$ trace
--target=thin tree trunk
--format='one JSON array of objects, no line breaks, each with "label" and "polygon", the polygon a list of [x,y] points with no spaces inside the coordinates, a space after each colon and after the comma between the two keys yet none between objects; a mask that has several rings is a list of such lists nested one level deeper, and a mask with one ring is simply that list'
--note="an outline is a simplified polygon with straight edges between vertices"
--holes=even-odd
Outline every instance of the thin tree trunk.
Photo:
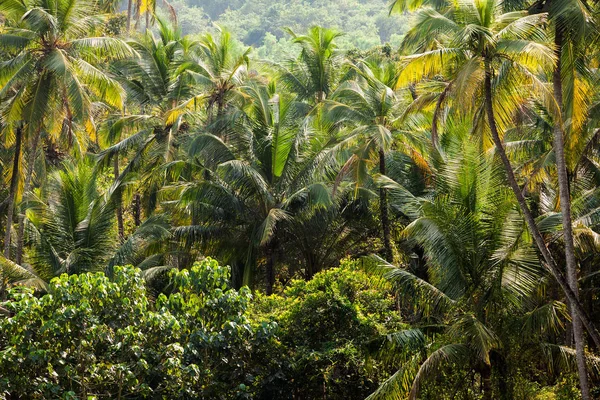
[{"label": "thin tree trunk", "polygon": [[[117,202],[116,211],[119,241],[123,243],[124,237],[124,226],[123,217],[122,200],[122,196],[118,188],[119,192],[116,200]],[[113,159],[113,170],[115,178],[115,183],[118,179],[120,174],[119,169],[119,160],[117,154]]]},{"label": "thin tree trunk", "polygon": [[136,227],[140,226],[141,224],[141,202],[140,195],[136,193],[134,196],[133,203],[133,211],[134,223]]},{"label": "thin tree trunk", "polygon": [[306,255],[306,263],[305,280],[307,281],[311,280],[315,273],[314,256],[312,253],[308,252]]},{"label": "thin tree trunk", "polygon": [[451,87],[451,83],[449,83],[440,94],[436,105],[432,119],[431,135],[431,139],[434,149],[438,149],[439,143],[438,126],[438,122],[439,116],[441,112],[443,104]]},{"label": "thin tree trunk", "polygon": [[490,61],[485,59],[485,77],[484,81],[485,99],[485,110],[487,115],[491,133],[497,150],[503,164],[507,177],[508,182],[515,195],[528,227],[543,258],[549,271],[553,276],[561,288],[567,298],[572,304],[575,312],[581,319],[587,330],[597,347],[600,343],[600,336],[591,319],[586,313],[584,309],[562,273],[547,247],[528,206],[525,198],[516,180],[512,166],[507,156],[502,142],[499,136],[493,112],[493,97],[491,83],[492,74]]},{"label": "thin tree trunk", "polygon": [[418,97],[418,95],[416,90],[416,86],[414,83],[410,83],[412,84],[409,84],[408,88],[411,95],[412,100],[415,101]]},{"label": "thin tree trunk", "polygon": [[496,396],[498,400],[514,400],[513,383],[511,380],[511,375],[508,363],[504,356],[500,352],[492,351],[490,354],[490,364],[492,367],[497,385],[498,396]]},{"label": "thin tree trunk", "polygon": [[[391,238],[388,208],[387,191],[388,190],[382,187],[379,189],[380,205],[380,216],[381,220],[383,237],[385,258],[388,262],[393,262],[393,255],[390,236]],[[381,175],[386,175],[385,154],[383,148],[379,148],[379,171]]]},{"label": "thin tree trunk", "polygon": [[132,12],[132,5],[133,7],[132,1],[134,0],[128,0],[127,15],[127,21],[126,25],[127,33],[129,34],[131,26]]},{"label": "thin tree trunk", "polygon": [[270,296],[273,292],[273,288],[275,283],[275,250],[277,245],[275,237],[267,244],[266,253],[266,268],[265,275],[266,287],[266,294]]},{"label": "thin tree trunk", "polygon": [[18,127],[16,130],[15,146],[13,162],[13,166],[10,184],[9,193],[7,217],[6,229],[4,241],[4,257],[10,260],[10,254],[11,234],[15,202],[18,183],[20,161],[22,141],[22,128]]},{"label": "thin tree trunk", "polygon": [[[554,148],[558,178],[559,194],[562,218],[564,246],[565,250],[567,281],[576,298],[579,299],[579,293],[577,264],[572,228],[571,203],[569,185],[565,157],[563,129],[561,125],[563,105],[561,69],[561,59],[563,35],[558,27],[555,31],[555,40],[557,63],[553,73],[553,86],[554,96],[558,106],[560,118],[555,121],[554,128]],[[583,400],[590,399],[588,375],[585,357],[585,341],[582,323],[573,310],[569,300],[569,306],[572,319],[572,327],[576,350],[576,359],[578,368],[581,392]]]},{"label": "thin tree trunk", "polygon": [[483,393],[482,400],[493,400],[492,394],[491,367],[490,365],[483,365],[480,371],[481,379],[481,389]]},{"label": "thin tree trunk", "polygon": [[[27,165],[27,172],[25,180],[23,195],[23,199],[25,199],[31,189],[36,155],[41,134],[38,130],[34,136],[32,145],[28,156]],[[22,263],[22,259],[24,240],[25,210],[21,210],[18,217],[17,246],[15,261],[18,265]]]},{"label": "thin tree trunk", "polygon": [[137,31],[139,27],[140,23],[141,15],[141,3],[140,1],[136,1],[135,4],[135,15],[134,13],[135,18],[135,22],[134,29]]}]

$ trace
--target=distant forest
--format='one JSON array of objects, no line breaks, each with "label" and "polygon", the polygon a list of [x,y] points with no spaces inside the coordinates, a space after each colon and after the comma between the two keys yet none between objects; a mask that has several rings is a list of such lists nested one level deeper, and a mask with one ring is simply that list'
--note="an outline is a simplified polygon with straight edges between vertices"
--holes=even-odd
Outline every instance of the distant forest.
[{"label": "distant forest", "polygon": [[[400,14],[389,15],[386,0],[317,0],[311,1],[289,0],[175,0],[170,3],[176,10],[180,26],[184,34],[194,34],[214,30],[216,25],[227,29],[246,45],[250,45],[258,49],[257,53],[260,57],[275,59],[284,53],[293,51],[290,36],[284,31],[288,28],[296,32],[303,32],[315,24],[345,32],[338,45],[346,49],[357,48],[363,50],[387,43],[398,46],[404,33],[408,28],[408,16]],[[156,5],[165,12],[164,3],[160,2]]]}]

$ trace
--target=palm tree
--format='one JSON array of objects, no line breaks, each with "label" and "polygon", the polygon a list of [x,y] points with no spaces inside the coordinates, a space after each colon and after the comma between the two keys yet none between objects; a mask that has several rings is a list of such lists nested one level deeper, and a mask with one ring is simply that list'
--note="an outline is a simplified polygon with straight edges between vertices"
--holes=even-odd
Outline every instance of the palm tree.
[{"label": "palm tree", "polygon": [[[485,102],[479,114],[480,118],[487,117],[487,124],[497,151],[505,168],[509,184],[513,190],[540,253],[571,304],[576,308],[574,319],[579,315],[594,341],[600,345],[600,337],[574,292],[571,288],[546,245],[515,176],[513,169],[504,149],[499,128],[504,130],[512,118],[509,113],[525,94],[513,89],[527,81],[529,89],[540,90],[542,101],[546,102],[548,109],[556,109],[554,102],[548,100],[544,88],[537,79],[535,73],[540,72],[540,67],[554,64],[554,52],[542,42],[545,36],[542,26],[546,14],[529,15],[525,12],[510,12],[502,15],[497,1],[474,1],[461,3],[444,14],[428,8],[418,12],[415,27],[406,35],[410,44],[420,43],[424,39],[428,42],[441,39],[452,47],[441,47],[408,57],[405,73],[418,78],[446,72],[446,66],[454,63],[459,66],[455,72],[456,82],[465,82],[465,73],[474,78],[468,82],[477,84],[483,95]],[[495,101],[494,91],[501,94],[502,103]],[[509,94],[500,91],[507,87],[513,88]]]},{"label": "palm tree", "polygon": [[301,45],[301,51],[297,60],[289,60],[286,66],[277,66],[282,84],[298,95],[298,100],[307,101],[311,104],[318,104],[324,101],[333,91],[340,75],[339,67],[342,61],[340,53],[336,51],[335,39],[342,34],[334,30],[316,26],[309,29],[306,35],[299,35],[288,29],[288,33],[293,37],[293,42]]},{"label": "palm tree", "polygon": [[47,281],[52,277],[65,273],[69,274],[102,270],[112,252],[118,246],[114,234],[114,205],[109,198],[99,195],[96,185],[97,177],[92,166],[81,163],[77,165],[68,162],[63,168],[52,175],[45,193],[36,199],[31,200],[33,204],[28,211],[29,239],[34,247],[31,262],[38,274]]},{"label": "palm tree", "polygon": [[[413,220],[404,230],[403,237],[423,247],[427,261],[425,279],[405,267],[396,267],[380,259],[373,270],[396,284],[399,295],[415,305],[420,317],[416,324],[424,327],[400,332],[390,337],[405,351],[403,367],[379,388],[369,399],[400,398],[404,392],[411,399],[416,399],[426,380],[446,365],[476,371],[481,378],[482,399],[503,398],[511,389],[502,374],[502,367],[515,346],[515,342],[506,339],[513,336],[515,327],[530,326],[529,320],[536,318],[536,326],[543,325],[546,329],[560,327],[564,316],[560,303],[535,301],[535,297],[544,273],[509,189],[503,184],[504,178],[501,165],[494,157],[484,153],[479,143],[469,141],[469,137],[454,140],[444,151],[449,156],[437,171],[434,194],[423,198],[411,197],[404,188],[389,180],[387,185],[391,192],[398,194],[402,200],[399,204]],[[521,337],[517,342],[525,347],[535,345],[540,347],[539,337],[532,334]],[[499,387],[494,389],[491,378],[493,372],[500,379]],[[548,307],[553,308],[552,312],[546,313]],[[431,342],[425,347],[427,337]]]},{"label": "palm tree", "polygon": [[[556,63],[552,76],[554,97],[558,106],[558,111],[554,123],[554,151],[556,163],[563,229],[563,239],[565,251],[567,279],[569,285],[575,296],[579,299],[578,269],[573,235],[571,203],[566,151],[565,146],[565,136],[569,134],[569,128],[565,121],[572,121],[572,128],[577,128],[577,113],[582,111],[576,108],[578,104],[577,97],[585,94],[581,93],[583,85],[578,82],[576,60],[582,56],[582,51],[586,45],[586,39],[590,38],[590,33],[597,36],[597,31],[592,22],[591,13],[585,1],[549,1],[537,2],[536,7],[548,10],[550,19],[554,24],[554,40],[556,55]],[[572,322],[574,339],[576,348],[582,398],[585,400],[590,398],[590,393],[585,356],[585,340],[582,321],[575,317]],[[563,82],[568,90],[563,91]],[[578,314],[572,311],[573,316]],[[574,306],[569,303],[570,308]]]},{"label": "palm tree", "polygon": [[[109,104],[118,107],[122,105],[123,91],[116,81],[94,66],[99,56],[109,59],[122,58],[132,55],[131,49],[118,38],[88,36],[102,23],[105,17],[98,13],[96,2],[87,0],[61,0],[57,2],[41,0],[10,1],[0,3],[0,11],[5,15],[7,26],[0,35],[3,50],[9,55],[9,59],[3,62],[0,77],[0,97],[7,98],[1,119],[6,126],[24,125],[23,132],[27,137],[29,152],[24,189],[25,195],[30,191],[35,158],[42,131],[63,133],[71,144],[74,138],[83,133],[92,131],[94,126],[91,113],[92,95],[99,97]],[[18,265],[22,259],[24,218],[21,214],[17,233],[17,248],[15,259]],[[10,234],[5,236],[10,240]]]},{"label": "palm tree", "polygon": [[343,181],[336,189],[330,203],[324,203],[317,206],[308,206],[305,200],[296,202],[288,209],[293,218],[286,220],[281,233],[282,253],[282,262],[294,273],[293,266],[303,261],[303,276],[305,280],[310,280],[315,274],[324,269],[337,265],[344,257],[368,254],[372,249],[372,239],[377,237],[379,232],[376,215],[371,209],[371,197],[369,191],[359,188],[359,194],[365,194],[357,196],[354,184],[345,185]]},{"label": "palm tree", "polygon": [[176,229],[176,234],[187,241],[198,241],[206,248],[243,270],[243,282],[250,285],[260,260],[264,260],[266,293],[271,293],[275,282],[276,254],[281,244],[278,232],[283,229],[283,224],[294,217],[290,211],[297,202],[303,202],[312,207],[329,204],[330,195],[326,187],[314,179],[315,171],[325,149],[331,145],[328,141],[311,143],[311,133],[301,129],[306,106],[273,91],[274,87],[254,83],[242,88],[246,102],[237,110],[231,109],[221,118],[227,118],[231,141],[226,143],[219,137],[210,133],[197,134],[190,147],[190,157],[201,172],[201,179],[183,184],[179,204],[189,217],[191,224]]},{"label": "palm tree", "polygon": [[99,157],[103,166],[110,166],[117,156],[124,157],[129,155],[129,160],[117,180],[128,180],[132,173],[138,175],[139,185],[146,193],[148,213],[157,206],[156,195],[166,178],[167,170],[165,166],[179,159],[177,150],[195,116],[192,112],[195,108],[196,101],[200,101],[206,97],[196,85],[195,77],[185,69],[185,65],[191,44],[187,37],[182,37],[179,31],[158,18],[159,37],[149,30],[141,39],[130,42],[131,47],[139,54],[139,58],[125,60],[114,66],[115,74],[125,87],[130,101],[130,113],[114,115],[107,119],[101,131],[104,143],[110,146],[102,151]]},{"label": "palm tree", "polygon": [[234,44],[229,32],[219,28],[219,37],[214,37],[210,34],[203,35],[195,46],[192,59],[183,66],[195,75],[197,82],[208,95],[206,102],[206,110],[209,123],[221,116],[226,106],[232,101],[232,97],[236,92],[236,88],[243,84],[246,79],[249,60],[248,55],[251,49],[249,48],[238,54],[234,50]]},{"label": "palm tree", "polygon": [[[401,130],[399,122],[405,106],[392,88],[398,80],[399,71],[393,63],[380,64],[376,59],[353,66],[357,75],[356,79],[343,82],[333,93],[331,100],[327,102],[327,118],[350,131],[343,141],[354,148],[353,154],[341,170],[342,174],[352,171],[357,185],[363,184],[365,172],[369,171],[373,160],[377,160],[379,175],[386,175],[386,155],[394,144],[407,154],[420,154],[419,150],[406,130]],[[383,238],[385,258],[389,261],[393,260],[387,191],[384,187],[379,187],[381,229]]]},{"label": "palm tree", "polygon": [[[533,2],[525,1],[504,2],[503,6],[512,11],[526,6],[532,14],[547,13],[553,26],[556,61],[552,73],[553,93],[557,108],[554,114],[554,155],[556,166],[558,187],[561,199],[560,203],[563,227],[563,239],[565,251],[567,284],[575,297],[579,298],[578,274],[573,235],[569,181],[569,173],[572,173],[573,163],[569,167],[565,147],[565,138],[576,141],[577,135],[573,134],[584,114],[585,107],[581,107],[588,97],[586,89],[589,85],[578,75],[584,64],[579,63],[587,46],[598,33],[593,21],[592,10],[588,1],[582,0],[538,0]],[[573,317],[573,335],[575,342],[581,390],[584,399],[590,398],[585,356],[583,327],[580,318]],[[421,6],[424,1],[397,0],[392,3],[390,11],[400,12]],[[438,9],[447,8],[448,2],[444,0],[435,0],[425,2]],[[437,111],[432,124],[432,140],[435,140],[436,126]],[[446,90],[440,95],[438,105],[444,101]],[[570,300],[569,307],[578,307]],[[570,313],[575,316],[578,312],[574,310]]]},{"label": "palm tree", "polygon": [[121,245],[114,234],[116,200],[121,187],[114,185],[105,193],[100,193],[97,187],[98,171],[92,164],[92,159],[84,159],[77,163],[65,162],[60,169],[51,174],[48,184],[39,194],[29,200],[26,223],[27,242],[31,247],[26,263],[19,265],[5,258],[0,259],[0,266],[3,272],[2,291],[9,285],[32,286],[39,290],[44,290],[50,279],[63,273],[72,274],[94,271],[104,271],[111,275],[114,265],[131,264],[143,269],[146,277],[151,278],[168,267],[165,262],[161,245],[170,238],[170,230],[163,217],[155,217],[146,221]]}]

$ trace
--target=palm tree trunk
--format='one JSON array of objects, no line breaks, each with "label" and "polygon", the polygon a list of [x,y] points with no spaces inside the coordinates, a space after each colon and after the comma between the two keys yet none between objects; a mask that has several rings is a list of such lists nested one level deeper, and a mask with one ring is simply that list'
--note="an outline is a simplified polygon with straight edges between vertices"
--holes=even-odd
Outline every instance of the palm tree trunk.
[{"label": "palm tree trunk", "polygon": [[510,381],[510,375],[509,366],[506,359],[501,353],[494,351],[490,352],[490,364],[497,381],[498,400],[514,400],[513,385]]},{"label": "palm tree trunk", "polygon": [[[393,261],[393,255],[391,243],[391,234],[388,209],[387,190],[382,187],[379,189],[380,205],[380,215],[382,228],[384,247],[384,254],[386,261],[391,262]],[[381,175],[386,175],[385,156],[384,149],[380,147],[379,152],[379,171]]]},{"label": "palm tree trunk", "polygon": [[[41,132],[37,131],[34,137],[32,145],[29,154],[27,164],[27,172],[24,186],[23,197],[27,196],[31,188],[35,161],[37,153],[37,148],[40,140]],[[24,231],[25,215],[23,209],[19,214],[18,220],[17,241],[17,247],[15,261],[18,265],[22,263],[22,258],[24,242]]]},{"label": "palm tree trunk", "polygon": [[4,257],[10,260],[10,252],[11,234],[15,202],[18,183],[20,161],[22,141],[22,128],[18,127],[16,130],[15,147],[14,153],[12,174],[11,176],[9,192],[8,207],[6,229],[4,241]]},{"label": "palm tree trunk", "polygon": [[127,21],[126,25],[127,33],[129,34],[131,26],[132,12],[132,5],[133,7],[132,1],[134,0],[128,0],[127,15]]},{"label": "palm tree trunk", "polygon": [[432,145],[434,149],[438,149],[439,142],[438,127],[438,121],[442,108],[444,102],[449,92],[451,87],[451,83],[449,83],[440,94],[436,105],[432,119],[431,133],[431,137]]},{"label": "palm tree trunk", "polygon": [[[117,223],[119,239],[120,242],[123,242],[124,238],[124,227],[123,216],[122,201],[122,197],[119,188],[119,192],[116,201],[118,202],[116,209]],[[117,154],[113,159],[113,170],[115,178],[115,183],[118,179],[120,174],[119,169],[119,160]]]},{"label": "palm tree trunk", "polygon": [[[554,124],[554,149],[556,162],[563,230],[563,238],[565,251],[567,282],[578,300],[579,293],[577,263],[573,238],[570,193],[565,157],[563,129],[561,125],[563,105],[561,69],[561,59],[563,35],[561,29],[555,28],[555,40],[557,59],[557,63],[553,73],[553,86],[554,96],[558,106],[560,116]],[[590,399],[588,375],[585,357],[585,341],[582,323],[573,310],[569,300],[569,306],[572,319],[572,327],[576,350],[576,359],[578,368],[581,392],[583,400]]]},{"label": "palm tree trunk", "polygon": [[275,237],[267,244],[266,253],[266,269],[265,273],[266,289],[266,294],[270,296],[273,292],[273,288],[275,283],[275,252],[277,244]]},{"label": "palm tree trunk", "polygon": [[134,8],[135,13],[134,14],[135,18],[135,22],[134,29],[137,30],[138,30],[140,24],[141,14],[141,3],[140,1],[136,1],[135,4],[135,10]]},{"label": "palm tree trunk", "polygon": [[483,365],[480,370],[481,380],[481,389],[483,393],[482,400],[493,400],[492,394],[491,365]]},{"label": "palm tree trunk", "polygon": [[141,200],[140,195],[136,193],[134,196],[133,200],[133,204],[132,206],[133,210],[134,223],[136,227],[140,226],[141,224]]},{"label": "palm tree trunk", "polygon": [[562,272],[557,265],[546,245],[533,216],[528,206],[525,198],[516,180],[512,166],[507,156],[503,145],[498,133],[493,111],[493,96],[491,83],[492,73],[489,59],[485,59],[485,77],[484,81],[485,101],[485,108],[491,133],[498,153],[500,157],[507,175],[508,182],[516,197],[522,213],[538,249],[544,260],[549,271],[553,276],[572,305],[575,313],[582,321],[597,347],[600,343],[600,335],[575,294],[568,284]]}]

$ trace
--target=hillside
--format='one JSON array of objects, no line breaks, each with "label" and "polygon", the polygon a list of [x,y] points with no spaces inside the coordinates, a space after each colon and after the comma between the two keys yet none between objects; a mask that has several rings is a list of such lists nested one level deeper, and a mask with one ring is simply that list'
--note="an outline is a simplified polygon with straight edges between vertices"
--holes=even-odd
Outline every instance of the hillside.
[{"label": "hillside", "polygon": [[339,47],[366,49],[385,43],[398,44],[402,35],[407,29],[408,16],[398,15],[388,16],[387,0],[317,0],[311,1],[293,0],[176,0],[171,3],[177,11],[179,22],[184,33],[192,34],[214,29],[214,24],[227,28],[243,43],[258,48],[261,56],[271,58],[280,48],[285,48],[289,37],[284,28],[289,28],[296,32],[305,32],[307,28],[316,24],[326,27],[337,29],[346,33],[339,42]]}]

